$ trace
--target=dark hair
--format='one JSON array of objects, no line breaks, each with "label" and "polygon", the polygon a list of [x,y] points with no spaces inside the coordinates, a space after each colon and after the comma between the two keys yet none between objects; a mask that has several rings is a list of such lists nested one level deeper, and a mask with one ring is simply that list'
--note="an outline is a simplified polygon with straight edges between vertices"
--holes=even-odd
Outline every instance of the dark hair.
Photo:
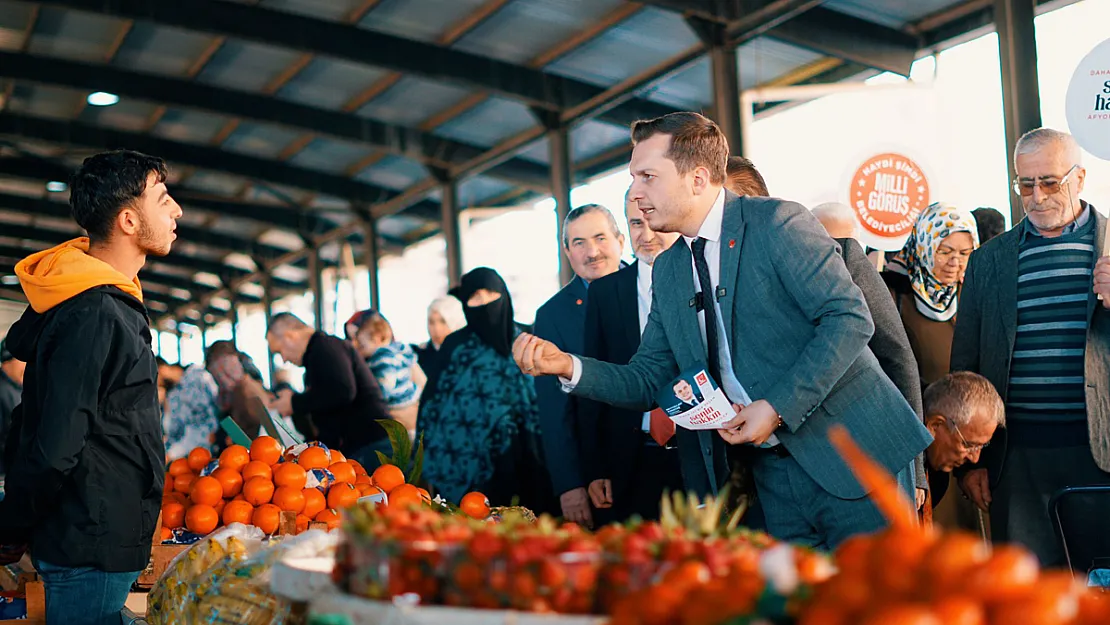
[{"label": "dark hair", "polygon": [[730,191],[739,195],[766,197],[770,195],[764,179],[751,160],[741,156],[729,156],[727,164],[727,175],[728,179],[725,185]]},{"label": "dark hair", "polygon": [[234,343],[229,340],[220,340],[214,342],[208,346],[205,355],[205,367],[211,366],[212,363],[219,358],[230,355],[238,356],[239,353]]},{"label": "dark hair", "polygon": [[391,342],[396,338],[391,325],[386,318],[376,311],[364,316],[360,321],[358,327],[357,333],[368,332],[373,338],[382,337]]},{"label": "dark hair", "polygon": [[81,167],[72,175],[70,183],[70,204],[72,217],[88,234],[91,241],[106,241],[111,234],[112,223],[126,205],[138,199],[146,190],[148,177],[154,172],[158,182],[165,182],[168,171],[163,159],[128,150],[116,150],[98,154],[85,159]]},{"label": "dark hair", "polygon": [[[620,237],[621,233],[616,219],[612,212],[605,207],[599,204],[587,204],[572,209],[567,215],[562,225],[562,242],[564,248],[569,248],[569,240],[567,232],[569,225],[580,218],[588,214],[595,213],[602,214],[607,217],[614,237]],[[627,191],[625,198],[627,204]]]},{"label": "dark hair", "polygon": [[671,135],[671,143],[665,156],[674,162],[679,174],[685,174],[700,166],[708,168],[711,184],[724,184],[726,176],[726,164],[729,152],[727,140],[717,124],[705,116],[692,112],[676,112],[653,119],[636,121],[630,126],[633,146],[658,134]]},{"label": "dark hair", "polygon": [[972,211],[972,215],[976,222],[979,240],[980,245],[1001,234],[1005,231],[1005,219],[1001,212],[991,207],[981,207]]}]

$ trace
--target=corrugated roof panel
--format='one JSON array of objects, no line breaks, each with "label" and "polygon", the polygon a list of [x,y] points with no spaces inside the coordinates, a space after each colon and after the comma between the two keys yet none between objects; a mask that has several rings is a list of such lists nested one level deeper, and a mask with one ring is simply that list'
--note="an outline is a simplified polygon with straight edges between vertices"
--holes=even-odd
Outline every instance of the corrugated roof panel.
[{"label": "corrugated roof panel", "polygon": [[528,108],[521,103],[497,97],[492,97],[436,129],[436,133],[453,139],[482,146],[491,146],[503,139],[537,125],[538,121]]},{"label": "corrugated roof panel", "polygon": [[169,139],[198,143],[209,143],[216,134],[230,121],[229,117],[191,110],[173,109],[168,109],[151,133]]},{"label": "corrugated roof panel", "polygon": [[359,24],[360,27],[423,41],[434,41],[452,24],[472,13],[483,4],[485,0],[385,0],[371,11]]},{"label": "corrugated roof panel", "polygon": [[80,117],[81,121],[103,126],[136,132],[144,132],[157,106],[151,103],[127,99],[121,99],[119,103],[113,106],[103,107],[87,106]]},{"label": "corrugated roof panel", "polygon": [[831,0],[823,6],[829,9],[844,13],[894,28],[900,28],[912,22],[931,14],[960,3],[953,0],[915,0],[911,2],[891,2],[887,0]]},{"label": "corrugated roof panel", "polygon": [[316,58],[281,89],[277,95],[283,98],[312,106],[335,110],[341,110],[346,103],[387,74],[386,71],[358,64],[327,58]]},{"label": "corrugated roof panel", "polygon": [[289,65],[300,56],[298,52],[289,49],[235,40],[227,40],[217,53],[212,58],[198,77],[199,81],[226,87],[250,91],[260,91]]},{"label": "corrugated roof panel", "polygon": [[821,54],[767,37],[761,37],[742,46],[738,49],[739,67],[740,86],[745,89],[766,83],[800,67],[824,58]]},{"label": "corrugated roof panel", "polygon": [[11,50],[19,50],[23,46],[25,30],[30,21],[34,5],[22,2],[14,2],[10,0],[0,0],[0,49]]},{"label": "corrugated roof panel", "polygon": [[102,60],[107,54],[123,26],[123,20],[90,13],[70,11],[45,6],[41,8],[32,40],[28,50],[33,53],[52,55],[80,61]]},{"label": "corrugated roof panel", "polygon": [[624,2],[620,0],[516,0],[507,4],[478,27],[455,44],[454,48],[480,55],[522,64],[580,32]]},{"label": "corrugated roof panel", "polygon": [[273,227],[271,224],[259,221],[221,215],[214,223],[211,229],[222,234],[253,239],[258,236],[261,232]]},{"label": "corrugated roof panel", "polygon": [[299,152],[290,160],[290,164],[333,173],[342,173],[352,164],[369,155],[374,150],[364,144],[360,144],[344,141],[318,138],[312,141]]},{"label": "corrugated roof panel", "polygon": [[463,207],[479,206],[486,200],[506,192],[513,187],[509,185],[488,177],[480,175],[468,178],[459,185],[458,191],[459,205]]},{"label": "corrugated roof panel", "polygon": [[115,58],[116,64],[139,71],[164,74],[174,76],[184,76],[216,38],[206,34],[141,21],[136,23],[124,41]]},{"label": "corrugated roof panel", "polygon": [[698,110],[711,99],[710,64],[708,58],[701,58],[688,68],[659,83],[641,95],[652,100],[669,105],[681,110]]},{"label": "corrugated roof panel", "polygon": [[402,79],[394,86],[368,103],[358,111],[359,115],[385,122],[415,127],[429,117],[451,106],[471,93],[470,89],[451,84],[430,81],[413,77],[407,77]]},{"label": "corrugated roof panel", "polygon": [[222,195],[233,195],[241,189],[244,183],[243,178],[205,170],[199,170],[187,180],[185,186],[189,188],[203,192],[214,193]]},{"label": "corrugated roof panel", "polygon": [[268,158],[275,158],[291,142],[302,134],[297,131],[269,125],[244,122],[227,138],[222,147],[231,151]]},{"label": "corrugated roof panel", "polygon": [[329,0],[325,1],[315,0],[264,0],[259,5],[265,8],[289,12],[332,21],[342,21],[353,11],[364,4],[364,0]]},{"label": "corrugated roof panel", "polygon": [[53,118],[71,119],[86,96],[81,93],[71,89],[42,85],[35,85],[17,82],[12,94],[9,106],[12,111]]},{"label": "corrugated roof panel", "polygon": [[414,229],[421,226],[424,222],[402,215],[392,215],[377,221],[377,225],[379,234],[386,237],[401,238],[405,238],[408,233]]},{"label": "corrugated roof panel", "polygon": [[586,159],[619,146],[628,145],[630,141],[628,128],[615,126],[607,123],[588,120],[580,124],[572,131],[571,144],[575,161]]},{"label": "corrugated roof panel", "polygon": [[402,190],[422,180],[428,176],[428,172],[422,165],[408,158],[391,155],[356,175],[356,179],[371,183],[389,189]]},{"label": "corrugated roof panel", "polygon": [[247,201],[255,201],[259,203],[268,203],[275,202],[287,206],[300,206],[304,205],[311,192],[302,189],[268,183],[259,182],[251,185],[246,195]]},{"label": "corrugated roof panel", "polygon": [[545,165],[550,163],[549,140],[545,138],[532,144],[517,154],[517,157],[523,158],[531,161]]},{"label": "corrugated roof panel", "polygon": [[548,71],[600,85],[609,86],[667,60],[698,44],[699,40],[679,14],[649,7],[641,11],[595,39],[547,66]]}]

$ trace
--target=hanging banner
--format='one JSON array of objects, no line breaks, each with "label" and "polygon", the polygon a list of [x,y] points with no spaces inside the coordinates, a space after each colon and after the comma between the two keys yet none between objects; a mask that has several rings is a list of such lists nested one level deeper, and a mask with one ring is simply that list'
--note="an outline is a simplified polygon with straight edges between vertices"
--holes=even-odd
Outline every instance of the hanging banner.
[{"label": "hanging banner", "polygon": [[1080,62],[1073,75],[1067,91],[1065,109],[1069,130],[1083,149],[1101,159],[1110,161],[1110,38],[1098,45]]},{"label": "hanging banner", "polygon": [[852,176],[848,193],[848,201],[860,225],[860,239],[862,244],[875,249],[893,251],[900,250],[918,215],[930,203],[930,186],[923,168],[907,156],[894,152],[884,152],[868,158],[856,168]]}]

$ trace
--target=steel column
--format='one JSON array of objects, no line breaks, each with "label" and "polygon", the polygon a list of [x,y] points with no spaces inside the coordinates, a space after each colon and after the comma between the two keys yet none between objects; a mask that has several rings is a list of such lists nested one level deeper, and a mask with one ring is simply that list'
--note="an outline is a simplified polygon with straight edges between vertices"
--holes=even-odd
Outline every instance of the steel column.
[{"label": "steel column", "polygon": [[[994,0],[994,13],[998,37],[1006,143],[1006,159],[1010,180],[1016,177],[1012,154],[1018,140],[1022,134],[1042,125],[1039,93],[1037,55],[1034,21],[1035,13],[1035,0]],[[1011,224],[1015,224],[1025,217],[1020,197],[1010,193]]]},{"label": "steel column", "polygon": [[559,270],[560,284],[569,283],[575,276],[562,244],[564,222],[571,208],[572,164],[569,128],[561,124],[549,129],[548,133],[552,195],[556,204]]},{"label": "steel column", "polygon": [[[313,296],[313,304],[314,326],[317,331],[324,331],[323,281],[323,264],[320,254],[320,250],[318,246],[314,246],[308,257],[309,265],[309,276],[310,290]],[[311,241],[306,241],[306,244],[311,245]]]},{"label": "steel column", "polygon": [[441,212],[441,229],[445,242],[448,284],[452,287],[460,282],[462,274],[462,255],[459,223],[458,190],[457,179],[446,179],[442,185]]},{"label": "steel column", "polygon": [[363,235],[364,251],[364,258],[367,266],[370,307],[376,310],[380,309],[380,291],[378,271],[379,256],[378,231],[376,222],[372,217],[363,221],[364,229]]},{"label": "steel column", "polygon": [[[263,288],[262,298],[266,330],[267,334],[272,323],[273,311],[273,282],[271,274],[267,271],[263,271],[261,277],[261,285]],[[276,369],[274,361],[274,355],[270,349],[268,340],[267,343],[267,358],[270,386],[273,386]]]}]

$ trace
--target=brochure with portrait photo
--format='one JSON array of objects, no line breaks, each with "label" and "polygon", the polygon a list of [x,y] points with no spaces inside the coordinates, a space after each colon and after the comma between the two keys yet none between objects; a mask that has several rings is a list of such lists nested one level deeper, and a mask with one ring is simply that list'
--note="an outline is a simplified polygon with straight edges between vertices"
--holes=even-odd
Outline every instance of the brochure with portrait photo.
[{"label": "brochure with portrait photo", "polygon": [[709,375],[703,365],[685,371],[658,391],[656,399],[657,403],[677,426],[690,430],[718,429],[737,415],[731,403],[714,379]]}]

